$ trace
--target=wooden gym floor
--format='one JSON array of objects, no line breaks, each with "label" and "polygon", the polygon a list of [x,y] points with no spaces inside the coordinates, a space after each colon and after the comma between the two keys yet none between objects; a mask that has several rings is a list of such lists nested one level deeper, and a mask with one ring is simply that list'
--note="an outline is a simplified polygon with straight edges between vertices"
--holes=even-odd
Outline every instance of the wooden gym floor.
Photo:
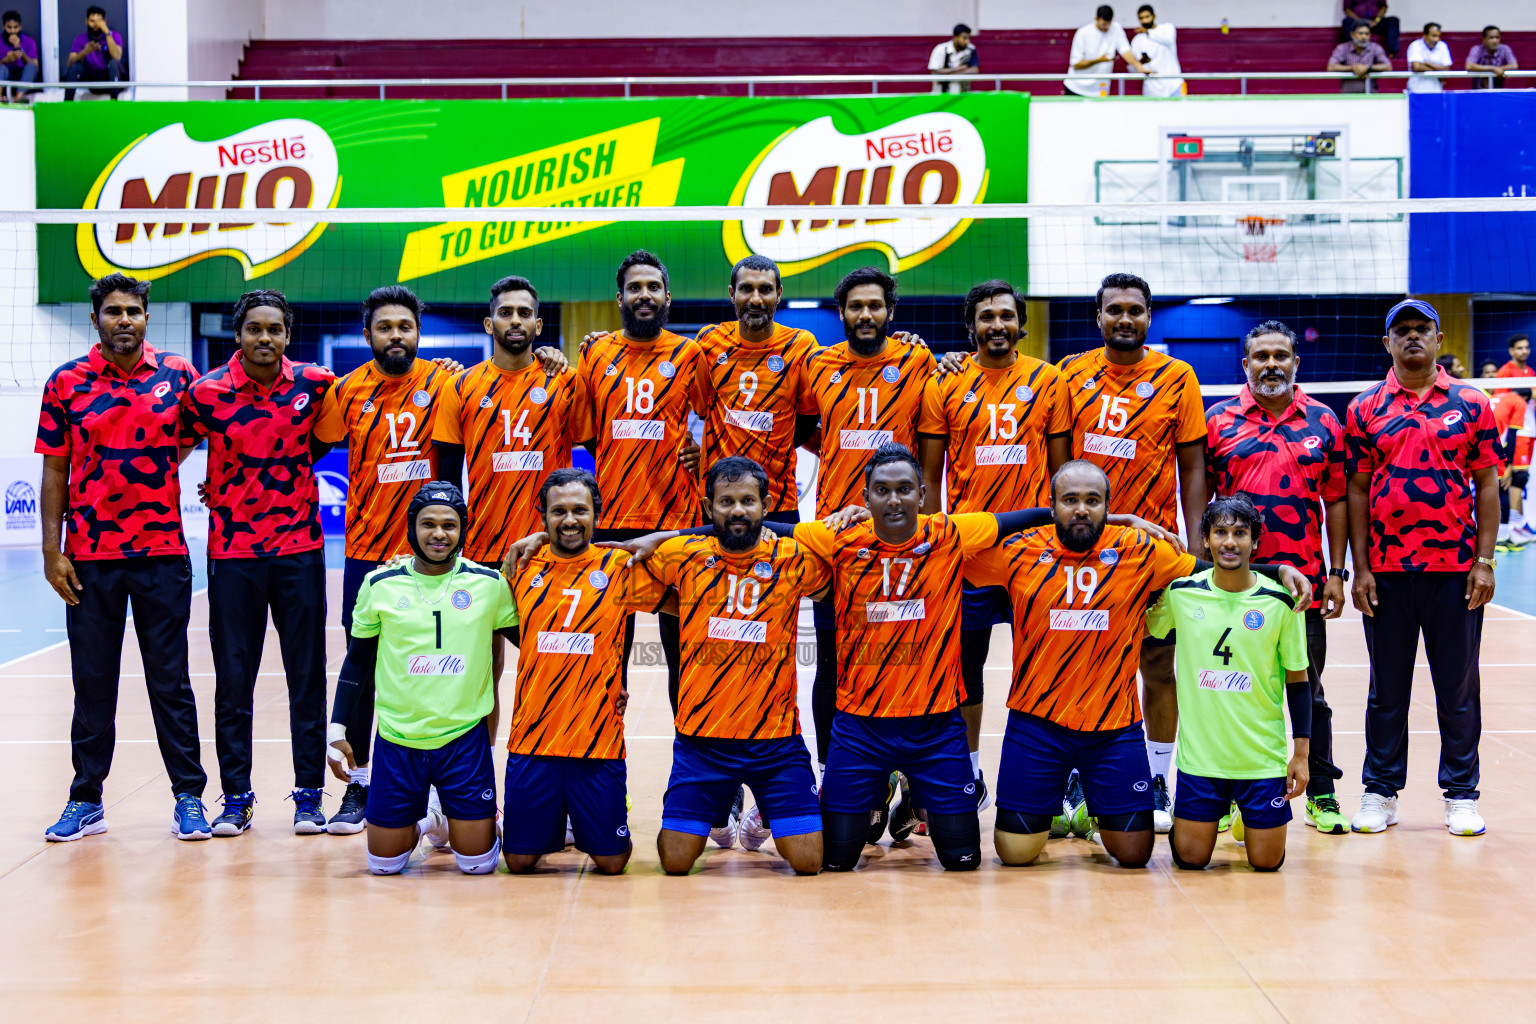
[{"label": "wooden gym floor", "polygon": [[[256,826],[243,837],[182,844],[169,834],[172,801],[154,741],[132,631],[125,654],[117,755],[106,793],[111,832],[71,844],[44,844],[41,833],[63,806],[71,773],[67,741],[71,702],[68,650],[60,645],[0,666],[0,775],[7,787],[0,841],[0,1001],[5,1019],[292,1019],[334,1012],[365,1021],[451,1017],[527,1021],[876,1017],[1013,1022],[1035,1012],[1146,1021],[1446,1020],[1474,1010],[1485,1019],[1533,1019],[1536,935],[1536,698],[1531,615],[1491,607],[1483,645],[1483,808],[1490,832],[1475,840],[1446,834],[1435,777],[1435,717],[1427,670],[1417,673],[1410,772],[1400,825],[1382,836],[1320,836],[1303,825],[1298,801],[1288,860],[1280,874],[1255,875],[1226,836],[1206,873],[1175,872],[1162,840],[1147,871],[1120,871],[1085,841],[1055,840],[1041,866],[1004,870],[991,855],[991,810],[982,815],[985,863],[975,874],[945,875],[925,840],[871,851],[858,873],[795,879],[771,852],[711,851],[691,878],[660,875],[654,849],[672,739],[662,671],[633,669],[628,729],[635,856],[625,877],[603,878],[583,871],[584,857],[567,851],[535,877],[462,877],[443,853],[395,878],[374,878],[364,870],[364,838],[292,835],[286,700],[272,633],[256,699]],[[1357,807],[1367,669],[1357,614],[1332,624],[1326,686],[1334,706],[1344,811]],[[194,598],[192,654],[213,817],[218,796],[205,597]],[[989,667],[983,767],[994,777],[1003,722],[1008,640],[998,633]],[[802,667],[802,717],[808,729],[810,670]],[[332,673],[340,663],[341,632],[331,628]],[[640,640],[655,640],[654,620],[641,619]],[[341,786],[331,780],[326,810],[334,810]],[[339,598],[339,572],[331,572],[332,608]]]}]

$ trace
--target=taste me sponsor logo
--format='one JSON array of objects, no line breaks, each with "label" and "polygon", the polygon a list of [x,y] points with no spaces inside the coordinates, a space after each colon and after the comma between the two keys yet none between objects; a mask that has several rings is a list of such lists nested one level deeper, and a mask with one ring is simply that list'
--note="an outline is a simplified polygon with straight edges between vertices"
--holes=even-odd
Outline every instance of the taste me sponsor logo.
[{"label": "taste me sponsor logo", "polygon": [[932,112],[911,117],[873,132],[843,134],[829,115],[787,132],[767,147],[750,165],[732,194],[731,205],[805,207],[824,205],[928,205],[941,215],[917,220],[873,219],[816,219],[792,210],[794,219],[727,222],[722,238],[729,262],[756,253],[775,259],[786,276],[808,271],[849,253],[866,249],[884,254],[891,272],[898,273],[929,260],[953,244],[970,225],[971,220],[941,214],[944,206],[982,202],[987,188],[987,155],[980,135],[970,122],[950,112]]},{"label": "taste me sponsor logo", "polygon": [[[661,118],[650,119],[522,154],[445,176],[442,180],[444,206],[485,207],[553,207],[590,208],[675,205],[684,159],[654,163]],[[405,281],[560,239],[604,226],[612,222],[545,222],[510,220],[501,222],[440,224],[408,234],[397,277]]]},{"label": "taste me sponsor logo", "polygon": [[[238,261],[247,280],[272,272],[296,259],[323,234],[326,224],[254,223],[248,215],[257,211],[336,207],[341,183],[335,146],[324,130],[307,120],[280,118],[221,139],[202,141],[189,138],[183,123],[170,124],[129,144],[103,169],[87,196],[84,209],[134,211],[131,218],[115,224],[80,224],[76,230],[76,248],[83,268],[94,277],[121,271],[142,279],[158,279],[209,257],[224,256]],[[189,215],[169,220],[167,211],[188,211]]]}]

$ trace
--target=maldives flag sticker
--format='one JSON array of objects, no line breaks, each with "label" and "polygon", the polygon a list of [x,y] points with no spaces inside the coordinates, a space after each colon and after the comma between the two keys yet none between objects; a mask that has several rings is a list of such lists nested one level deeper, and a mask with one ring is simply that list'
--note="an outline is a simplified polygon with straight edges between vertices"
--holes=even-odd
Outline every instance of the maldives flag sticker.
[{"label": "maldives flag sticker", "polygon": [[1203,139],[1198,137],[1176,136],[1171,139],[1172,145],[1172,159],[1198,160],[1203,158]]}]

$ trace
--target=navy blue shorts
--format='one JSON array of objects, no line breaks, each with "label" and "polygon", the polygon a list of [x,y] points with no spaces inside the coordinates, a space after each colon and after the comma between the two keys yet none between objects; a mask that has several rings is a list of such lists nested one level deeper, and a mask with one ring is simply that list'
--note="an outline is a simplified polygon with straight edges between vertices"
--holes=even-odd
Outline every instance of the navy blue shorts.
[{"label": "navy blue shorts", "polygon": [[627,766],[624,759],[607,759],[509,754],[506,765],[502,849],[510,854],[535,855],[558,852],[563,848],[566,820],[569,816],[577,850],[593,856],[615,856],[630,850],[630,835],[627,823]]},{"label": "navy blue shorts", "polygon": [[707,837],[712,823],[726,819],[739,785],[749,786],[774,835],[785,837],[821,831],[822,824],[816,784],[806,743],[801,735],[770,739],[752,740],[675,736],[672,769],[664,800],[662,829]]},{"label": "navy blue shorts", "polygon": [[467,733],[432,751],[402,746],[377,735],[375,740],[366,811],[367,822],[382,828],[404,828],[414,825],[426,815],[430,788],[436,786],[444,814],[452,820],[479,821],[495,817],[496,799],[493,758],[485,726],[479,723]]},{"label": "navy blue shorts", "polygon": [[977,805],[976,782],[971,766],[964,720],[958,710],[924,716],[883,718],[850,714],[839,710],[834,717],[828,757],[822,783],[822,807],[833,813],[865,813],[885,799],[890,771],[901,771],[911,784],[915,806],[935,814],[975,813]]},{"label": "navy blue shorts", "polygon": [[814,628],[819,631],[824,630],[835,630],[836,624],[833,602],[829,601],[812,601]]},{"label": "navy blue shorts", "polygon": [[1173,811],[1174,817],[1194,822],[1215,822],[1229,812],[1231,804],[1236,803],[1241,813],[1245,827],[1263,829],[1282,827],[1292,820],[1293,815],[1286,797],[1286,781],[1285,777],[1256,779],[1226,779],[1195,775],[1181,771],[1177,774],[1177,793]]},{"label": "navy blue shorts", "polygon": [[381,566],[383,562],[345,558],[344,563],[342,590],[342,609],[341,622],[344,629],[350,634],[354,608],[359,591],[367,575]]},{"label": "navy blue shorts", "polygon": [[962,607],[961,630],[973,630],[988,629],[997,624],[1012,624],[1012,610],[1007,588],[999,586],[976,587],[962,580]]},{"label": "navy blue shorts", "polygon": [[1078,769],[1089,811],[1095,815],[1122,815],[1154,810],[1150,774],[1141,722],[1116,730],[1086,731],[1067,729],[1048,720],[1009,709],[996,790],[997,807],[1025,814],[1060,815],[1071,769]]},{"label": "navy blue shorts", "polygon": [[1176,630],[1170,630],[1167,636],[1162,638],[1154,637],[1149,634],[1143,635],[1142,646],[1145,647],[1156,648],[1173,647],[1176,643]]}]

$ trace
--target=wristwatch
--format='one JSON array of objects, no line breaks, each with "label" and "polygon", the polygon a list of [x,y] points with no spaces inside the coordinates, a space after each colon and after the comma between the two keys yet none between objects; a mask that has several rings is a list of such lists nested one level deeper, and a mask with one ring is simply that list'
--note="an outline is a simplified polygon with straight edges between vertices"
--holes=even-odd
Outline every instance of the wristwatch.
[{"label": "wristwatch", "polygon": [[1328,575],[1331,577],[1339,577],[1343,583],[1348,583],[1350,578],[1350,573],[1347,569],[1335,567],[1330,569]]},{"label": "wristwatch", "polygon": [[1491,568],[1495,568],[1497,563],[1496,557],[1484,557],[1480,556],[1475,559],[1479,563],[1484,564]]}]

